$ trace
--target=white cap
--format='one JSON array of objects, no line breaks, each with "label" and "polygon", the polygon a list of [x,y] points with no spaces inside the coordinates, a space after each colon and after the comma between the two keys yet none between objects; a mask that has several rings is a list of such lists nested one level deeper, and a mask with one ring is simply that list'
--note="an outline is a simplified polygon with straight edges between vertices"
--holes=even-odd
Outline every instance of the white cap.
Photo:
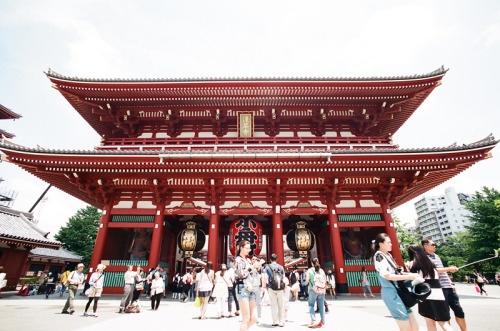
[{"label": "white cap", "polygon": [[98,264],[98,265],[96,269],[100,269],[104,270],[106,267],[106,266],[102,264]]},{"label": "white cap", "polygon": [[79,263],[77,266],[77,268],[84,267],[86,266],[82,263]]}]

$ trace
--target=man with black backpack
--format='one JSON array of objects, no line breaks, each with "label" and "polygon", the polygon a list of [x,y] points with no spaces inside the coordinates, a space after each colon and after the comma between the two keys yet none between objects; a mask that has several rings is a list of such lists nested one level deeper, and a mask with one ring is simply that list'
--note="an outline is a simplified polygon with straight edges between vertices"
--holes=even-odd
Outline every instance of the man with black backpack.
[{"label": "man with black backpack", "polygon": [[283,291],[285,288],[284,278],[285,276],[284,267],[275,262],[277,261],[277,255],[272,253],[271,258],[271,264],[267,266],[265,270],[268,277],[268,281],[267,286],[269,297],[273,321],[271,326],[284,326],[284,310]]}]

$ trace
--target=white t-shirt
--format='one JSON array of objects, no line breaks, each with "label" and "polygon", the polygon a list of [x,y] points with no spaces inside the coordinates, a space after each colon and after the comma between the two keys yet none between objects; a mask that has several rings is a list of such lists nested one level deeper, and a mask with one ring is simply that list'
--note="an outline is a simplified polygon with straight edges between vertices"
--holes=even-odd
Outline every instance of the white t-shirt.
[{"label": "white t-shirt", "polygon": [[124,275],[125,284],[134,284],[134,278],[136,274],[136,272],[130,271],[126,271]]},{"label": "white t-shirt", "polygon": [[205,272],[205,270],[202,270],[197,277],[198,289],[200,291],[211,291],[213,287],[214,273],[213,269],[209,271],[208,276]]},{"label": "white t-shirt", "polygon": [[[391,257],[390,253],[385,254],[380,251],[377,251],[374,256],[374,263],[375,269],[379,272],[380,276],[384,277],[386,275],[391,274],[395,274],[395,270],[391,265],[388,260],[389,259],[393,260],[392,255]],[[394,265],[396,265],[396,262],[394,262]]]}]

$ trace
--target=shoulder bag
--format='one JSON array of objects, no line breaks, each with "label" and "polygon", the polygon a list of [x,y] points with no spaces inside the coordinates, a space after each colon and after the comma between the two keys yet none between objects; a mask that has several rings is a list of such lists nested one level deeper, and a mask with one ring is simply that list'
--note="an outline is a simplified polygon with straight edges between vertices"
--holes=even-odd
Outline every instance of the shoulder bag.
[{"label": "shoulder bag", "polygon": [[[430,286],[426,283],[422,283],[412,287],[411,291],[409,290],[404,281],[397,281],[397,287],[394,281],[390,281],[396,290],[398,295],[402,301],[405,306],[410,308],[416,305],[417,303],[422,302],[430,295],[431,291]],[[387,260],[391,266],[395,270],[396,274],[401,275],[402,273],[393,262],[384,255],[383,255]]]}]

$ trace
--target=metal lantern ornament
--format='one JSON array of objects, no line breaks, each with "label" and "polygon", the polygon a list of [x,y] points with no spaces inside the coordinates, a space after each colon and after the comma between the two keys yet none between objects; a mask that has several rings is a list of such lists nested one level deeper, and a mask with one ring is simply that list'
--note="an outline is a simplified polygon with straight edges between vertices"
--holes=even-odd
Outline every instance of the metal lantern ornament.
[{"label": "metal lantern ornament", "polygon": [[200,229],[196,228],[196,223],[191,221],[186,223],[186,229],[180,232],[177,239],[178,246],[184,253],[186,257],[192,257],[193,253],[200,250],[204,247],[205,243],[205,233]]},{"label": "metal lantern ornament", "polygon": [[289,231],[286,236],[287,246],[292,250],[298,252],[301,257],[307,257],[310,250],[314,247],[315,241],[314,234],[310,230],[306,228],[306,224],[304,221],[300,221],[295,224],[296,228]]},{"label": "metal lantern ornament", "polygon": [[260,254],[262,248],[263,234],[263,229],[259,221],[250,218],[244,217],[245,218],[238,219],[232,222],[229,231],[229,237],[230,251],[234,257],[236,254],[236,247],[241,241],[245,240],[250,242],[251,250],[250,254],[251,256]]}]

